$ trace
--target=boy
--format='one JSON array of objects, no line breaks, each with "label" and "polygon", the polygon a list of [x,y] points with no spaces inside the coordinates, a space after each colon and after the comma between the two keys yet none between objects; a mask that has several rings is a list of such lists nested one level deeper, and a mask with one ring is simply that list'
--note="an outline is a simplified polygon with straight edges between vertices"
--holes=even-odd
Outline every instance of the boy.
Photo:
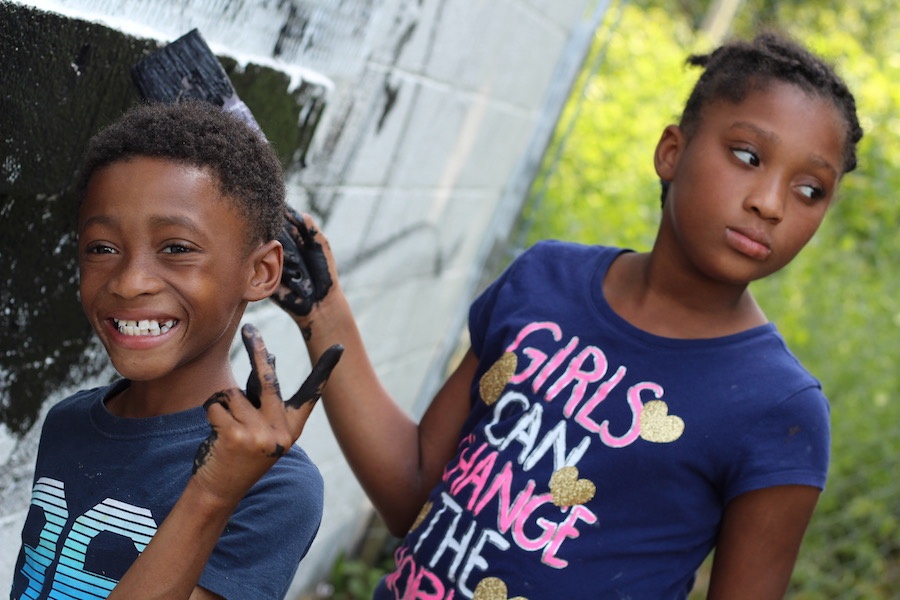
[{"label": "boy", "polygon": [[295,442],[327,373],[316,369],[304,389],[285,406],[280,399],[273,363],[255,329],[246,325],[242,334],[253,368],[243,393],[230,368],[229,349],[247,304],[270,296],[281,278],[283,251],[277,239],[285,208],[282,169],[273,151],[255,132],[217,107],[199,103],[139,106],[92,138],[82,171],[77,222],[81,302],[86,315],[122,379],[106,387],[79,392],[50,409],[43,428],[35,472],[33,495],[11,593],[11,598],[283,598],[320,524],[324,485],[316,467]]}]

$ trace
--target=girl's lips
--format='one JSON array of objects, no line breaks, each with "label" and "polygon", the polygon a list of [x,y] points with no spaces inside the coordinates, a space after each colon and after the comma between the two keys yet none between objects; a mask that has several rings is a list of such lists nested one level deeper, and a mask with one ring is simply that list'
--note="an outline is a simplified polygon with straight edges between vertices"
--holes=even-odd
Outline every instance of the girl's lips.
[{"label": "girl's lips", "polygon": [[733,249],[753,259],[762,261],[768,258],[771,253],[770,242],[767,235],[759,231],[751,230],[737,230],[726,226],[726,241]]}]

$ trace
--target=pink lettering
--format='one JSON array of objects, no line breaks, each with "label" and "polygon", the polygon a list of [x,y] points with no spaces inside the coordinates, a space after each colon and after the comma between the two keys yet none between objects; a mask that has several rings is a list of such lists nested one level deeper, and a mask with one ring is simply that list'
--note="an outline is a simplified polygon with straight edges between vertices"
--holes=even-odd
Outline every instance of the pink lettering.
[{"label": "pink lettering", "polygon": [[547,565],[558,569],[564,568],[568,565],[568,561],[558,558],[557,553],[564,540],[569,538],[573,539],[579,537],[580,533],[575,526],[576,522],[580,520],[592,525],[597,522],[597,517],[591,510],[582,505],[573,506],[567,517],[557,528],[552,538],[545,547],[542,556],[542,562]]},{"label": "pink lettering", "polygon": [[476,500],[481,493],[487,483],[495,464],[497,456],[497,452],[492,452],[474,466],[468,474],[453,484],[451,490],[455,496],[459,495],[464,487],[468,485],[472,485],[471,495],[466,508],[471,511]]},{"label": "pink lettering", "polygon": [[[532,383],[532,388],[536,393],[542,386],[550,376],[576,348],[580,339],[577,336],[572,338],[566,346],[558,351],[550,361],[543,367],[538,375],[534,379]],[[551,398],[545,398],[549,401]]]},{"label": "pink lettering", "polygon": [[604,421],[601,425],[600,437],[602,442],[610,447],[617,448],[627,446],[636,440],[640,433],[639,420],[643,409],[643,405],[640,395],[641,391],[648,389],[652,391],[657,399],[661,398],[663,394],[662,388],[657,384],[650,382],[633,385],[627,392],[628,403],[632,410],[632,422],[627,432],[622,437],[616,437],[609,433],[609,421]]},{"label": "pink lettering", "polygon": [[[548,390],[545,396],[546,400],[551,401],[566,387],[573,381],[577,382],[564,408],[565,417],[570,417],[583,398],[589,384],[598,381],[604,377],[608,368],[608,362],[603,352],[596,347],[588,346],[571,360],[565,372]],[[585,370],[583,365],[590,360],[593,364],[593,368]],[[574,342],[578,338],[573,338]]]},{"label": "pink lettering", "polygon": [[[456,464],[453,467],[446,470],[443,479],[445,483],[450,483],[450,490],[455,495],[459,485],[460,479],[465,479],[466,475],[473,469],[477,462],[480,455],[487,447],[487,443],[483,443],[474,450],[470,447],[460,451]],[[451,483],[452,475],[458,473],[455,481]]]},{"label": "pink lettering", "polygon": [[[409,554],[407,549],[400,547],[395,554],[396,569],[384,578],[387,589],[394,592],[394,597],[403,600],[452,600],[454,594],[452,590],[445,596],[444,586],[438,577],[423,567],[417,566],[413,557]],[[403,584],[403,589],[398,588],[398,583]],[[401,580],[404,576],[406,571],[405,579]]]},{"label": "pink lettering", "polygon": [[544,519],[537,519],[537,523],[545,531],[537,538],[533,539],[528,537],[524,530],[525,523],[536,509],[545,504],[552,503],[552,494],[548,493],[532,497],[518,514],[512,530],[513,538],[521,548],[532,551],[540,550],[553,536],[554,525]]},{"label": "pink lettering", "polygon": [[508,461],[493,480],[487,491],[476,504],[473,512],[478,516],[493,497],[498,496],[498,528],[500,532],[505,533],[510,529],[531,499],[535,486],[534,480],[529,480],[525,488],[516,495],[515,503],[511,503],[512,468]]},{"label": "pink lettering", "polygon": [[612,377],[601,385],[594,394],[582,407],[575,418],[575,421],[580,424],[586,429],[594,433],[599,433],[601,430],[601,426],[589,416],[596,406],[606,399],[611,390],[620,382],[626,373],[626,367],[619,367]]},{"label": "pink lettering", "polygon": [[[562,334],[561,330],[557,324],[550,322],[539,322],[530,324],[523,328],[513,342],[506,350],[508,352],[513,352],[519,347],[527,336],[533,333],[541,331],[549,331],[555,341],[560,341]],[[531,348],[525,348],[522,353],[531,359],[530,363],[521,373],[517,374],[510,378],[510,383],[519,383],[526,380],[534,374],[546,360],[547,355],[541,351]]]}]

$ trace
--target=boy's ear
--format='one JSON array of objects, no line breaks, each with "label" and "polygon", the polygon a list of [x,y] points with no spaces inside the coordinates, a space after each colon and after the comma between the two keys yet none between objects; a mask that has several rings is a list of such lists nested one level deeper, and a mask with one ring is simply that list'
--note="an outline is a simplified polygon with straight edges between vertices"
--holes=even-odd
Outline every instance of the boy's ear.
[{"label": "boy's ear", "polygon": [[248,301],[255,301],[265,299],[272,295],[280,284],[283,260],[283,248],[278,240],[272,240],[261,245],[252,251],[249,258],[251,270],[244,298]]},{"label": "boy's ear", "polygon": [[676,125],[670,125],[665,128],[657,145],[654,156],[654,164],[657,175],[664,181],[669,182],[674,178],[680,155],[686,143],[686,138],[682,129]]}]

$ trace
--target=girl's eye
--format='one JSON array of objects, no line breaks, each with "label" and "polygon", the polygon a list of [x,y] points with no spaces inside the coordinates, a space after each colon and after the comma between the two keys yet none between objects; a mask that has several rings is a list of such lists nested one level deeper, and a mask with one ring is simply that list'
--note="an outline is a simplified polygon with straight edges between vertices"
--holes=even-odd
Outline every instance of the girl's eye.
[{"label": "girl's eye", "polygon": [[742,162],[754,167],[759,166],[760,163],[759,158],[753,151],[742,148],[732,148],[731,150],[735,157]]},{"label": "girl's eye", "polygon": [[192,250],[186,246],[182,244],[173,243],[166,246],[162,251],[163,253],[174,254],[178,254],[187,253]]},{"label": "girl's eye", "polygon": [[799,188],[800,193],[807,198],[811,200],[817,200],[823,198],[825,195],[825,190],[819,187],[812,185],[800,185]]}]

